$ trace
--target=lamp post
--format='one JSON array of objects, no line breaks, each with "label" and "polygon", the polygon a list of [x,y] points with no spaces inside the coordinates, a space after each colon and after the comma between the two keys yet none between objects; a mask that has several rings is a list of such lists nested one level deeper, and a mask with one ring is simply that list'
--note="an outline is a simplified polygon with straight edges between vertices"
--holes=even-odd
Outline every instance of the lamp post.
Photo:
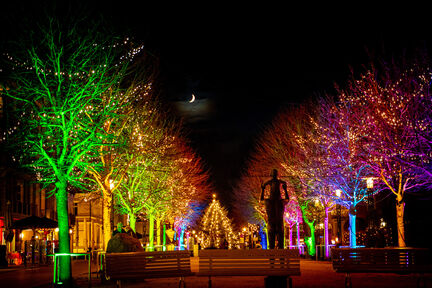
[{"label": "lamp post", "polygon": [[375,206],[373,194],[374,180],[372,177],[370,177],[366,178],[367,193],[368,197],[368,218],[369,216],[368,226],[370,229],[374,229],[375,227]]},{"label": "lamp post", "polygon": [[[341,222],[341,206],[340,204],[336,204],[336,208],[337,224],[338,230],[337,235],[339,244],[340,243],[342,243],[342,235],[341,231],[342,227]],[[336,195],[339,199],[341,196],[341,190],[339,189],[338,188],[335,192]]]}]

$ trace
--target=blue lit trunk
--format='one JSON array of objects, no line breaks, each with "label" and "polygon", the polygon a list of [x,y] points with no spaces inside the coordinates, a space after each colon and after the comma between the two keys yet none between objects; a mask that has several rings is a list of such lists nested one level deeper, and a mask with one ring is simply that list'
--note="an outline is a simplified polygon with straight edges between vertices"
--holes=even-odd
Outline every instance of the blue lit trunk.
[{"label": "blue lit trunk", "polygon": [[349,244],[350,248],[355,248],[356,246],[356,215],[350,213],[349,216]]},{"label": "blue lit trunk", "polygon": [[262,249],[267,249],[268,246],[267,245],[268,242],[266,233],[265,228],[261,228],[259,233],[260,233],[261,240],[260,244],[261,242]]},{"label": "blue lit trunk", "polygon": [[178,228],[181,229],[179,234],[178,241],[179,250],[184,250],[183,242],[184,240],[184,235],[185,229],[183,228]]}]

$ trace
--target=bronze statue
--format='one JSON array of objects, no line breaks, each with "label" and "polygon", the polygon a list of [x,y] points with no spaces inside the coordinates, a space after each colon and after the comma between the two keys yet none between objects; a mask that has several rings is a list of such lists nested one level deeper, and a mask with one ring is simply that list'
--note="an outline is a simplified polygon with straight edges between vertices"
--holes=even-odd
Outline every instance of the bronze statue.
[{"label": "bronze statue", "polygon": [[[275,169],[273,169],[271,175],[272,179],[262,184],[262,192],[260,197],[260,201],[265,200],[265,205],[268,217],[268,225],[269,249],[275,249],[275,240],[277,236],[278,242],[278,248],[283,250],[284,246],[284,240],[283,217],[285,203],[290,200],[289,199],[286,182],[277,178],[279,172]],[[265,188],[269,185],[270,187],[270,194],[268,199],[264,199],[264,194]],[[281,199],[281,193],[280,189],[281,185],[285,193],[285,199]]]}]

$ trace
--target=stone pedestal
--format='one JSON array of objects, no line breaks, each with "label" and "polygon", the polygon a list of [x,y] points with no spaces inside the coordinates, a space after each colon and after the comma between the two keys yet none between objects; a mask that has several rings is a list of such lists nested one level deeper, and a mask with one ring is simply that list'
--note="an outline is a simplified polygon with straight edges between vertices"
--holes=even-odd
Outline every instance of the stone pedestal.
[{"label": "stone pedestal", "polygon": [[[269,277],[265,277],[265,288],[286,288],[288,287],[287,282],[287,278],[286,276],[267,276]],[[291,279],[289,279],[288,280],[290,280],[290,284],[291,284]],[[292,285],[288,285],[291,287]]]}]

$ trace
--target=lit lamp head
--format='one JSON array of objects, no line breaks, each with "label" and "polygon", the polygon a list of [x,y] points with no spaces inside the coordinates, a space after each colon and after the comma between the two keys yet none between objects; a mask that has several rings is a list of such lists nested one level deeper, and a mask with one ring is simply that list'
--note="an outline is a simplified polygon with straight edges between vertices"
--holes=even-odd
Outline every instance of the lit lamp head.
[{"label": "lit lamp head", "polygon": [[335,192],[336,196],[339,197],[341,196],[341,192],[343,192],[339,189],[338,188]]},{"label": "lit lamp head", "polygon": [[372,177],[368,177],[367,179],[366,177],[366,181],[367,187],[368,189],[372,189],[374,186],[374,181]]}]

